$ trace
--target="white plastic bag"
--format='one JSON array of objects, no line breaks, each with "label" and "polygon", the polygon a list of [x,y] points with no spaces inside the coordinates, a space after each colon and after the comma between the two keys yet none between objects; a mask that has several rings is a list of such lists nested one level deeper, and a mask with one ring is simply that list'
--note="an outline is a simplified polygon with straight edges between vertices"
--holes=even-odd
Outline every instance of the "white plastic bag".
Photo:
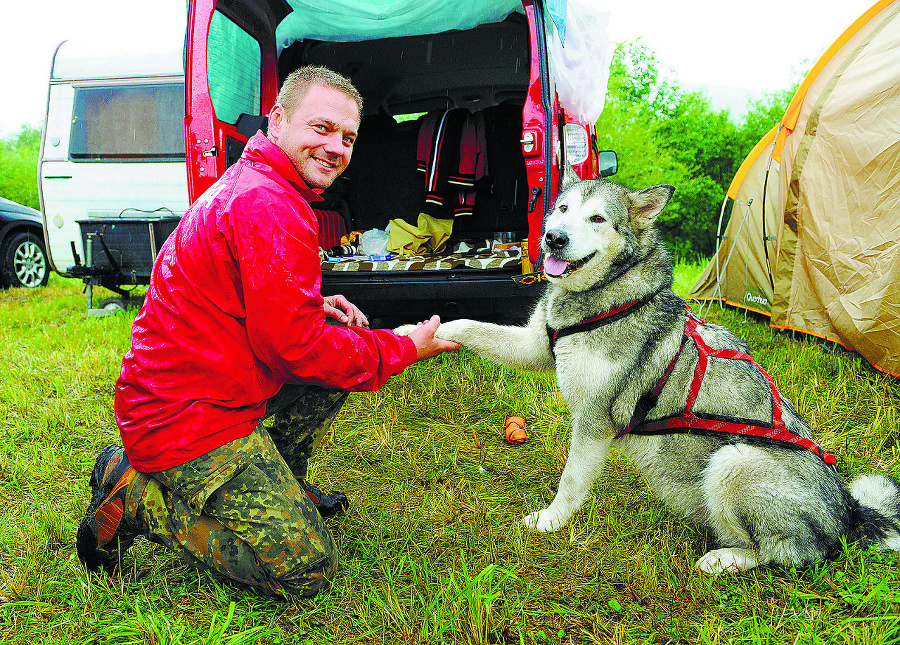
[{"label": "white plastic bag", "polygon": [[597,0],[567,0],[564,27],[562,37],[553,20],[547,21],[548,31],[554,34],[549,39],[549,52],[556,74],[557,90],[561,104],[572,117],[585,124],[594,124],[603,112],[613,48],[607,31],[610,17],[609,3]]},{"label": "white plastic bag", "polygon": [[383,230],[377,229],[371,229],[364,232],[361,237],[359,248],[360,255],[386,255],[389,238],[388,233]]}]

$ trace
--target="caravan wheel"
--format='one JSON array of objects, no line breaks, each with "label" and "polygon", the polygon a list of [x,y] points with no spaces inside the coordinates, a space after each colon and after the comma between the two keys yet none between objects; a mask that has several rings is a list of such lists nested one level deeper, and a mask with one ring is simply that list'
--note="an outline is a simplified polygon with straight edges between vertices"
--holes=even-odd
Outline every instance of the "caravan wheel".
[{"label": "caravan wheel", "polygon": [[126,310],[126,303],[124,299],[116,297],[113,297],[102,300],[99,305],[99,308],[113,313]]}]

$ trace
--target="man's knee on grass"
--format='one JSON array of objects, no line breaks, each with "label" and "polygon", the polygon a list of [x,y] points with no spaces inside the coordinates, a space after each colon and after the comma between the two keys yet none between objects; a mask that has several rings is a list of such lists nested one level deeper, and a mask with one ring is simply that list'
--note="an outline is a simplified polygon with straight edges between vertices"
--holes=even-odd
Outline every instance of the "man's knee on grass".
[{"label": "man's knee on grass", "polygon": [[288,570],[278,567],[278,571],[270,571],[264,583],[250,580],[245,581],[267,594],[279,596],[292,596],[313,597],[321,590],[327,588],[334,578],[337,566],[337,558],[332,548],[328,548],[318,559],[311,561],[306,557]]},{"label": "man's knee on grass", "polygon": [[315,596],[319,591],[328,587],[334,579],[337,566],[337,556],[332,552],[326,556],[320,561],[311,566],[299,567],[282,576],[278,580],[285,592],[294,595],[309,597]]}]

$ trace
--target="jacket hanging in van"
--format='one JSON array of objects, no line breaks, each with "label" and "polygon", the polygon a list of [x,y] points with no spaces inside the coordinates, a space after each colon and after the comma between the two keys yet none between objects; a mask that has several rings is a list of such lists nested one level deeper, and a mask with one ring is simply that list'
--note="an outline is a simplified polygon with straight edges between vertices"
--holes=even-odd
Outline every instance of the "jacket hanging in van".
[{"label": "jacket hanging in van", "polygon": [[417,144],[417,168],[425,173],[426,191],[426,211],[436,215],[448,209],[456,216],[472,215],[475,198],[475,181],[486,174],[487,169],[484,115],[480,112],[472,113],[463,108],[448,110],[435,110],[422,117]]}]

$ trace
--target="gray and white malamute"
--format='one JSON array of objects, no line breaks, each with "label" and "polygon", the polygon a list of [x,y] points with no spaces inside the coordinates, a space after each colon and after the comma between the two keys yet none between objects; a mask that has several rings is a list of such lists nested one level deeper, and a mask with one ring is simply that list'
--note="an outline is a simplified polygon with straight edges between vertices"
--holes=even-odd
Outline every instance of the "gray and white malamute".
[{"label": "gray and white malamute", "polygon": [[546,224],[542,247],[548,288],[526,326],[517,328],[461,319],[442,324],[436,334],[496,363],[527,370],[556,370],[558,385],[573,417],[569,454],[555,498],[547,508],[525,516],[524,524],[541,532],[563,527],[587,498],[613,442],[637,465],[657,495],[675,512],[708,526],[720,546],[701,557],[695,566],[706,573],[749,569],[761,564],[801,565],[836,552],[841,535],[886,549],[900,550],[900,482],[885,475],[863,475],[847,487],[835,472],[834,459],[814,442],[809,426],[750,356],[747,346],[726,328],[697,319],[672,289],[671,261],[652,224],[673,193],[673,186],[660,185],[634,192],[607,180],[580,181],[570,172]]}]

